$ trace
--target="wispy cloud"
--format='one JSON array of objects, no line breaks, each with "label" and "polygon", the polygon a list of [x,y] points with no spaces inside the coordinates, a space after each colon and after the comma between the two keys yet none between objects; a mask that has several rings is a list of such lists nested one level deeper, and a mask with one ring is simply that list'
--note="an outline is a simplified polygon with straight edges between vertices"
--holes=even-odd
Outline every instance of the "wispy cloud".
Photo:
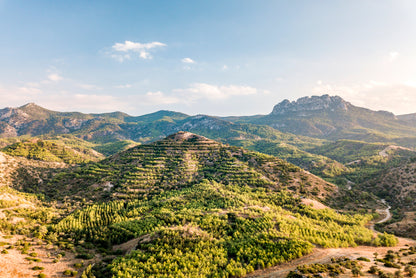
[{"label": "wispy cloud", "polygon": [[58,82],[64,79],[63,78],[63,77],[57,73],[52,73],[47,76],[49,78],[47,79],[53,82]]},{"label": "wispy cloud", "polygon": [[82,89],[87,90],[102,90],[102,88],[96,85],[91,84],[87,84],[81,83],[80,84],[76,84],[76,86]]},{"label": "wispy cloud", "polygon": [[124,43],[116,43],[112,46],[112,50],[109,56],[120,62],[131,59],[133,57],[137,56],[143,59],[153,59],[150,53],[153,49],[162,47],[166,46],[166,44],[159,42],[142,43],[129,41],[126,40]]},{"label": "wispy cloud", "polygon": [[214,85],[203,83],[194,83],[189,87],[185,89],[176,89],[172,91],[182,96],[183,96],[185,101],[195,101],[199,99],[217,100],[221,100],[226,99],[233,96],[242,96],[253,95],[258,93],[258,89],[248,86],[244,86],[234,85],[222,86]]},{"label": "wispy cloud", "polygon": [[180,61],[182,61],[182,63],[189,64],[195,64],[196,63],[193,59],[189,58],[184,58]]},{"label": "wispy cloud", "polygon": [[123,85],[118,85],[114,86],[114,88],[119,89],[127,89],[132,87],[132,85],[130,84],[121,84]]}]

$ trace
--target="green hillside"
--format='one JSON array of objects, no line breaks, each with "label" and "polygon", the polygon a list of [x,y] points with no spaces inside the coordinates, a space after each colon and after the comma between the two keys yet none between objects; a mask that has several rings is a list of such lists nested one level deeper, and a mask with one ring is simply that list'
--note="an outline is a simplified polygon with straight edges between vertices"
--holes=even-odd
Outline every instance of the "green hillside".
[{"label": "green hillside", "polygon": [[[331,199],[338,191],[337,187],[283,160],[267,155],[224,144],[187,132],[179,132],[153,143],[140,145],[118,153],[99,162],[82,163],[76,166],[59,163],[3,155],[0,166],[7,175],[0,189],[0,195],[5,192],[17,202],[10,203],[0,202],[7,216],[0,226],[1,232],[23,234],[47,241],[50,246],[64,248],[95,264],[86,271],[98,277],[169,277],[173,273],[178,277],[241,277],[255,270],[267,268],[309,254],[316,245],[324,248],[364,245],[395,245],[396,239],[388,234],[376,236],[364,226],[371,219],[370,215],[343,214],[328,208],[315,209],[305,203],[306,198],[324,201]],[[81,139],[66,137],[67,145]],[[46,140],[37,140],[41,146],[53,144]],[[36,194],[19,193],[15,189]],[[18,218],[20,222],[13,224]]]},{"label": "green hillside", "polygon": [[71,148],[57,141],[34,139],[33,140],[15,143],[2,149],[3,152],[10,155],[24,157],[31,159],[53,162],[64,162],[70,164],[75,164],[85,162],[103,160],[103,155],[88,148],[84,148],[80,146]]},{"label": "green hillside", "polygon": [[[188,186],[196,182],[200,182],[204,179],[211,179],[217,182],[228,184],[242,184],[257,187],[265,187],[276,190],[288,189],[300,194],[309,195],[324,199],[332,192],[336,191],[335,187],[291,164],[275,157],[249,151],[239,148],[225,145],[198,135],[186,132],[179,132],[164,139],[150,144],[138,146],[117,154],[99,163],[93,163],[80,167],[68,173],[63,173],[55,178],[52,184],[67,184],[59,191],[61,195],[76,196],[93,200],[100,200],[104,195],[120,199],[133,199],[139,194],[153,195],[166,190],[170,190]],[[52,190],[47,194],[55,194],[56,190]],[[47,185],[44,190],[50,190]]]},{"label": "green hillside", "polygon": [[[375,245],[381,244],[380,238],[374,238],[372,232],[363,226],[371,216],[339,214],[330,209],[317,210],[303,204],[298,195],[324,199],[336,191],[336,187],[280,159],[235,147],[230,147],[191,133],[179,132],[155,143],[138,146],[115,155],[99,163],[89,164],[57,177],[50,183],[62,185],[59,194],[73,196],[72,203],[81,200],[105,200],[75,211],[50,229],[61,235],[60,240],[75,240],[76,244],[91,242],[104,248],[134,240],[130,254],[113,259],[107,266],[99,265],[94,270],[97,277],[144,277],[155,276],[166,277],[173,273],[185,277],[241,277],[247,273],[299,257],[311,252],[313,245],[328,247],[354,246],[362,244]],[[55,191],[44,193],[59,200]]]}]

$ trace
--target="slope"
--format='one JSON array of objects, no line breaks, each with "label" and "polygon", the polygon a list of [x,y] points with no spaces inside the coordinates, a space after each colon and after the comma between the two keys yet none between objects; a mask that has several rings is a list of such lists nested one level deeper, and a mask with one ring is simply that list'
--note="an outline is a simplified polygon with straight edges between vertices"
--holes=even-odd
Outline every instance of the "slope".
[{"label": "slope", "polygon": [[93,161],[97,161],[103,159],[103,155],[88,148],[83,148],[82,146],[74,147],[69,147],[58,141],[35,139],[32,140],[15,143],[4,148],[2,151],[7,154],[14,156],[18,156],[38,160],[54,162],[64,162],[70,164],[72,164]]},{"label": "slope", "polygon": [[[141,145],[115,155],[99,163],[92,163],[60,176],[49,184],[59,186],[59,192],[74,197],[75,201],[84,198],[84,207],[75,211],[50,229],[60,235],[60,240],[72,240],[81,245],[89,241],[106,248],[135,239],[135,244],[129,254],[113,259],[109,265],[96,265],[94,269],[96,277],[134,277],[167,276],[173,273],[177,276],[194,277],[240,277],[256,269],[260,269],[299,257],[310,252],[314,244],[326,247],[337,246],[354,246],[358,244],[380,244],[380,239],[374,238],[372,232],[364,227],[370,216],[340,214],[330,209],[316,210],[301,203],[299,194],[322,200],[337,191],[336,187],[309,173],[280,159],[235,147],[231,147],[188,132],[178,132],[162,140],[146,145]],[[85,206],[85,200],[106,201]],[[46,192],[58,199],[54,192]]]},{"label": "slope", "polygon": [[[227,184],[243,184],[255,187],[266,187],[272,190],[281,190],[286,188],[300,194],[309,195],[322,199],[336,191],[336,187],[283,160],[273,157],[235,147],[225,145],[198,135],[187,132],[179,132],[159,141],[146,145],[141,145],[115,155],[99,163],[92,163],[69,173],[60,175],[58,180],[51,182],[56,183],[67,183],[66,188],[59,191],[61,195],[78,196],[84,198],[88,197],[92,200],[97,200],[108,194],[111,198],[126,199],[132,199],[141,194],[151,195],[160,193],[161,191],[175,189],[208,179]],[[49,194],[54,194],[55,190],[49,190]]]}]

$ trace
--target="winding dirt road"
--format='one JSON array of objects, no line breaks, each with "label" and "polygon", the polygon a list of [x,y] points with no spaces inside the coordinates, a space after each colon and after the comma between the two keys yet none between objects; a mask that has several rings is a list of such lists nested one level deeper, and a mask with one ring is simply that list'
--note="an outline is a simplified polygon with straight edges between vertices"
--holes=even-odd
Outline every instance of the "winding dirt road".
[{"label": "winding dirt road", "polygon": [[377,222],[378,223],[383,223],[389,220],[392,216],[390,212],[391,206],[387,204],[385,200],[384,199],[380,200],[387,206],[387,208],[383,210],[378,210],[378,212],[382,212],[380,213],[386,214],[385,218],[382,219]]},{"label": "winding dirt road", "polygon": [[[398,237],[399,242],[397,246],[393,247],[382,247],[362,246],[346,248],[329,248],[325,249],[321,248],[315,248],[311,254],[305,256],[287,263],[281,264],[271,268],[256,271],[247,275],[246,277],[255,278],[263,278],[286,277],[289,272],[296,269],[297,266],[306,264],[321,263],[327,263],[331,262],[331,258],[345,256],[351,259],[356,259],[359,257],[365,257],[371,260],[369,264],[374,262],[374,253],[378,253],[380,257],[387,253],[388,250],[398,251],[402,248],[406,248],[412,245],[416,245],[416,241],[411,239]],[[391,218],[390,207],[384,200],[384,203],[388,206],[387,209],[381,210],[379,211],[385,213],[387,216],[376,223],[382,223],[389,220]],[[371,225],[372,230],[374,225]]]}]

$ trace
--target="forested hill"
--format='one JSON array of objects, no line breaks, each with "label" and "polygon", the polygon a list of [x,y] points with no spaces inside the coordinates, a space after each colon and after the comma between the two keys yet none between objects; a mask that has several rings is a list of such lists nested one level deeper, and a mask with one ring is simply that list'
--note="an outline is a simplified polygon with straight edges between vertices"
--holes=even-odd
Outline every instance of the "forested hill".
[{"label": "forested hill", "polygon": [[[188,187],[203,180],[210,180],[221,183],[249,186],[254,188],[261,187],[276,191],[287,189],[299,195],[323,199],[337,191],[335,186],[285,161],[272,156],[262,154],[236,147],[225,145],[198,135],[187,132],[178,132],[162,140],[149,144],[140,145],[112,156],[98,163],[91,163],[80,167],[76,170],[58,176],[52,183],[65,185],[59,192],[68,196],[88,197],[92,200],[99,200],[103,197],[117,199],[133,199],[139,196],[157,194],[163,191]],[[45,191],[50,190],[49,195],[53,196],[56,192],[55,188],[46,186]]]},{"label": "forested hill", "polygon": [[[374,238],[372,232],[364,227],[371,217],[367,215],[344,215],[329,209],[317,210],[303,203],[299,196],[322,199],[336,191],[335,186],[289,163],[274,157],[228,146],[189,132],[179,132],[151,144],[137,146],[108,158],[99,163],[91,163],[57,176],[48,184],[55,187],[53,191],[45,193],[55,200],[64,201],[65,196],[73,196],[72,202],[79,202],[79,209],[49,228],[59,234],[61,241],[73,241],[81,246],[92,242],[99,248],[123,248],[123,242],[130,246],[129,253],[107,261],[108,265],[98,265],[92,270],[97,277],[138,277],[167,276],[173,273],[179,277],[240,277],[250,272],[297,258],[311,252],[314,245],[326,247],[355,246],[360,244],[373,245],[386,245],[395,239],[384,235]],[[100,201],[86,206],[88,200]]]}]

